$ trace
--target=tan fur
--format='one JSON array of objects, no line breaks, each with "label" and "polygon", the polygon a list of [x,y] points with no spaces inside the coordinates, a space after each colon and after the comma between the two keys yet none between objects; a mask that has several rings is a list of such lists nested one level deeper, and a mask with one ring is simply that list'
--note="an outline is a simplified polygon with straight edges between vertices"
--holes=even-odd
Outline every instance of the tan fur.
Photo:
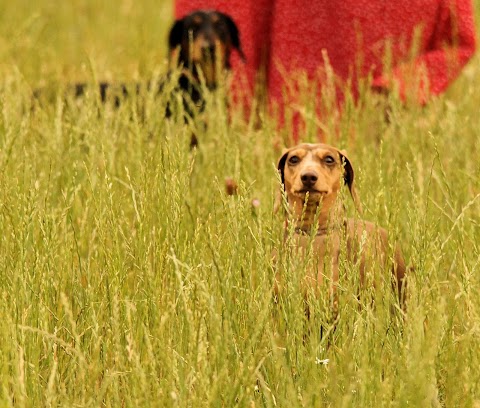
[{"label": "tan fur", "polygon": [[[338,197],[339,192],[343,184],[347,184],[358,211],[361,212],[360,204],[355,190],[353,166],[345,153],[329,145],[323,144],[301,144],[285,151],[278,163],[278,167],[287,198],[288,208],[294,223],[293,242],[299,254],[305,254],[313,237],[314,259],[318,260],[316,269],[309,272],[305,278],[306,289],[312,288],[316,291],[321,290],[326,276],[331,280],[331,288],[335,291],[339,278],[339,258],[343,242],[346,248],[347,255],[350,260],[359,264],[360,281],[363,285],[375,283],[366,278],[375,263],[381,271],[388,262],[388,235],[386,230],[367,221],[344,218],[344,209]],[[405,273],[405,263],[398,245],[394,248],[392,271],[397,284],[397,290],[400,297]],[[332,263],[325,265],[327,259]]]},{"label": "tan fur", "polygon": [[215,52],[216,58],[212,55],[205,55],[203,51],[203,46],[209,42],[204,35],[199,35],[193,43],[191,58],[193,63],[200,67],[204,76],[207,86],[210,86],[218,82],[217,71],[223,66],[226,53],[228,48],[228,44],[225,44],[217,39],[214,41],[215,47]]}]

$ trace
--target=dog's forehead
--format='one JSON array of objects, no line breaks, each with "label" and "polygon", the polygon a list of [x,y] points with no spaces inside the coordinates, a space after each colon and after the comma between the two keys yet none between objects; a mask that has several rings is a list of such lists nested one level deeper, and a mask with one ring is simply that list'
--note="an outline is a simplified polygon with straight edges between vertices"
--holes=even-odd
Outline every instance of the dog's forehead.
[{"label": "dog's forehead", "polygon": [[289,153],[297,152],[302,151],[306,153],[310,152],[315,155],[322,155],[326,153],[329,153],[333,155],[338,156],[339,152],[335,147],[325,144],[313,144],[305,143],[296,146],[290,149]]},{"label": "dog's forehead", "polygon": [[185,16],[184,19],[188,22],[198,24],[202,24],[216,22],[221,18],[220,13],[219,13],[215,10],[198,10],[194,12]]}]

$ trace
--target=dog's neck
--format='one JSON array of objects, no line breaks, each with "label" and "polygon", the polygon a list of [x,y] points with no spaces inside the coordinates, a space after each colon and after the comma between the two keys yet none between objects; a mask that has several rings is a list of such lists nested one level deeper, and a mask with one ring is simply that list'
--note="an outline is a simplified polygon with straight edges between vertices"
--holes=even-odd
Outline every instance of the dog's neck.
[{"label": "dog's neck", "polygon": [[[181,70],[179,81],[180,88],[189,92],[195,91],[200,92],[201,81],[198,67],[203,65],[197,62],[193,63],[190,57],[180,48],[170,49],[170,55],[169,66],[171,70],[174,70],[180,68]],[[206,85],[208,89],[213,90],[217,89],[217,80],[206,81]],[[228,70],[229,64],[224,67]]]},{"label": "dog's neck", "polygon": [[343,226],[345,217],[345,211],[343,206],[340,201],[335,199],[332,203],[326,203],[323,206],[321,202],[311,203],[307,202],[307,204],[296,198],[292,200],[289,198],[289,206],[293,213],[293,219],[295,223],[295,233],[302,233],[310,235],[313,231],[317,235],[325,235],[331,230],[335,230],[340,228]]}]

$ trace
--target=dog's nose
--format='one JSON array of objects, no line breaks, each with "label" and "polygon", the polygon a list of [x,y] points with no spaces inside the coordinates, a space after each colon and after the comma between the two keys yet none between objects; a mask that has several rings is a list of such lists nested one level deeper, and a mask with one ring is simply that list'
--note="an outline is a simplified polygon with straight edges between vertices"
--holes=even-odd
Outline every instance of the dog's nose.
[{"label": "dog's nose", "polygon": [[202,45],[201,49],[203,57],[208,58],[213,58],[215,54],[215,45],[211,44],[205,44],[203,45]]},{"label": "dog's nose", "polygon": [[311,172],[307,172],[301,175],[301,180],[304,186],[308,187],[312,187],[316,182],[318,180],[318,176],[315,173]]}]

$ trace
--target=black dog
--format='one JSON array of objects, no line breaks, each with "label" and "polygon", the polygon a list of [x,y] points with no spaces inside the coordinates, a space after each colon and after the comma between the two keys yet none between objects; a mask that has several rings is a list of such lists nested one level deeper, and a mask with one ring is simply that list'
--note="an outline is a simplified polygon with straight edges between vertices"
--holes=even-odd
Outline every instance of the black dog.
[{"label": "black dog", "polygon": [[[178,81],[178,88],[183,94],[183,108],[188,115],[193,116],[193,110],[200,112],[204,110],[205,104],[201,89],[201,73],[208,89],[215,90],[219,82],[217,76],[230,69],[230,57],[232,50],[236,50],[244,62],[245,56],[241,47],[239,31],[232,18],[226,14],[214,10],[204,11],[199,10],[191,13],[176,21],[170,31],[169,38],[169,47],[170,59],[183,69]],[[195,146],[197,142],[196,136],[192,133],[191,146]],[[171,116],[171,108],[167,106],[166,116]]]},{"label": "black dog", "polygon": [[[185,80],[199,82],[199,67],[202,71],[208,89],[215,89],[217,85],[217,76],[216,64],[225,69],[230,69],[230,57],[232,49],[237,50],[244,61],[245,59],[240,43],[238,28],[230,16],[217,11],[196,11],[174,22],[169,35],[169,46],[170,58],[177,61],[185,70]],[[187,87],[181,86],[185,91],[191,83],[187,83]]]},{"label": "black dog", "polygon": [[[182,92],[183,105],[186,114],[193,116],[195,111],[200,112],[204,109],[205,101],[202,95],[201,85],[202,76],[208,89],[213,90],[218,86],[218,74],[230,69],[230,58],[232,50],[236,50],[244,61],[245,59],[240,42],[239,31],[233,19],[226,14],[213,10],[199,10],[191,13],[182,18],[175,21],[169,33],[168,43],[171,65],[179,67],[181,71],[175,91]],[[100,82],[97,87],[102,102],[111,101],[117,108],[123,99],[127,97],[132,92],[139,94],[142,90],[142,86],[138,84],[131,85]],[[72,86],[72,90],[75,97],[83,96],[92,85],[85,83],[77,83]],[[150,82],[145,85],[146,90],[161,93],[163,89],[163,84]],[[165,114],[171,116],[173,108],[169,105]]]}]

